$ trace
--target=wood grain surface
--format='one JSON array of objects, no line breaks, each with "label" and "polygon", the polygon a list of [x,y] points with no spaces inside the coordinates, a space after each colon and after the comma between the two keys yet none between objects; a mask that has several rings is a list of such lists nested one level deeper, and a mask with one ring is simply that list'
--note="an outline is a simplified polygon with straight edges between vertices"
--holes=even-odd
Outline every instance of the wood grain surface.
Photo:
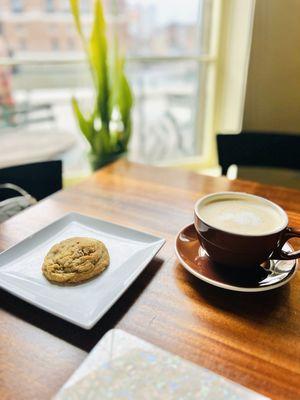
[{"label": "wood grain surface", "polygon": [[[18,299],[4,291],[0,291],[0,400],[14,399],[48,399],[57,391],[108,329],[118,327],[274,399],[300,399],[300,277],[298,272],[292,281],[283,287],[269,292],[254,294],[235,293],[213,287],[198,280],[183,269],[176,260],[174,252],[174,243],[177,232],[192,221],[193,205],[197,198],[212,192],[228,190],[243,191],[263,196],[277,203],[288,211],[291,226],[300,226],[300,191],[268,186],[246,181],[230,181],[224,178],[212,178],[177,170],[150,167],[120,161],[103,169],[79,185],[58,193],[0,225],[0,252],[70,211],[76,211],[165,237],[167,243],[136,281],[92,330],[86,331],[51,315]],[[294,247],[300,248],[300,240],[293,240]]]}]

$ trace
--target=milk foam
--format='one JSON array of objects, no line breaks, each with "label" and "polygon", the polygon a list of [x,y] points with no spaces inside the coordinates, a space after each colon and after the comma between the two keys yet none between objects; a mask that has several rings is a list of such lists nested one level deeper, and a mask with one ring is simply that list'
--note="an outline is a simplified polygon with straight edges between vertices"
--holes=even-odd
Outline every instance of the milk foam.
[{"label": "milk foam", "polygon": [[271,206],[262,202],[253,200],[252,198],[239,198],[229,199],[217,199],[201,206],[198,213],[201,218],[208,224],[214,227],[230,232],[239,234],[254,235],[256,234],[260,235],[270,233],[281,227],[284,223],[283,218],[278,211]]}]

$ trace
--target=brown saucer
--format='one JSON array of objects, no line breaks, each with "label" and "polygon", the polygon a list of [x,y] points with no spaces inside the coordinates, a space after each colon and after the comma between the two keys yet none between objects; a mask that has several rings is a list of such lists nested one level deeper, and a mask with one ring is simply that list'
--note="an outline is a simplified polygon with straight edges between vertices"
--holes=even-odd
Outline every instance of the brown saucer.
[{"label": "brown saucer", "polygon": [[[222,265],[212,262],[199,242],[193,223],[180,231],[176,239],[175,250],[180,263],[192,274],[202,280],[215,286],[235,291],[248,292],[254,292],[272,290],[285,284],[293,277],[297,270],[297,260],[271,260],[255,267],[248,272],[243,270],[240,272]],[[286,251],[293,251],[292,246],[286,243],[283,248]]]}]

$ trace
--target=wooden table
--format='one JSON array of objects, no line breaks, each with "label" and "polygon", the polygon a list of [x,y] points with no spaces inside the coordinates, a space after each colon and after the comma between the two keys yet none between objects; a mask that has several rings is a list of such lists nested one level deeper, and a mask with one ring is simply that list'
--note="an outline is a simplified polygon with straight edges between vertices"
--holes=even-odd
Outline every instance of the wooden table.
[{"label": "wooden table", "polygon": [[[154,168],[121,161],[100,171],[79,185],[60,192],[6,222],[0,226],[0,250],[4,250],[69,211],[77,211],[165,237],[168,242],[131,287],[91,331],[86,331],[25,303],[6,292],[0,292],[0,399],[47,399],[57,391],[108,329],[118,327],[270,397],[274,399],[300,399],[300,273],[288,284],[274,291],[255,294],[234,293],[213,287],[196,279],[179,265],[174,254],[174,240],[177,232],[192,221],[193,204],[197,198],[211,192],[229,190],[244,191],[264,196],[276,202],[287,210],[291,224],[300,226],[300,191],[268,186],[246,181],[230,181],[224,178],[213,178],[176,170]],[[293,242],[299,248],[300,240]]]}]

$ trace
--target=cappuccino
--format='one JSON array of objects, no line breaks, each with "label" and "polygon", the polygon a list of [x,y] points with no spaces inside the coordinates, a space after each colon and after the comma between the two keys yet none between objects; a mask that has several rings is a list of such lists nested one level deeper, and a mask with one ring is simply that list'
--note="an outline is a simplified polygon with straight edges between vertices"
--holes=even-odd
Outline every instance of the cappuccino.
[{"label": "cappuccino", "polygon": [[246,235],[262,235],[270,233],[279,229],[284,223],[283,218],[278,211],[266,203],[249,198],[237,197],[232,198],[217,198],[199,207],[198,212],[201,219],[209,225],[216,228],[232,233]]}]

